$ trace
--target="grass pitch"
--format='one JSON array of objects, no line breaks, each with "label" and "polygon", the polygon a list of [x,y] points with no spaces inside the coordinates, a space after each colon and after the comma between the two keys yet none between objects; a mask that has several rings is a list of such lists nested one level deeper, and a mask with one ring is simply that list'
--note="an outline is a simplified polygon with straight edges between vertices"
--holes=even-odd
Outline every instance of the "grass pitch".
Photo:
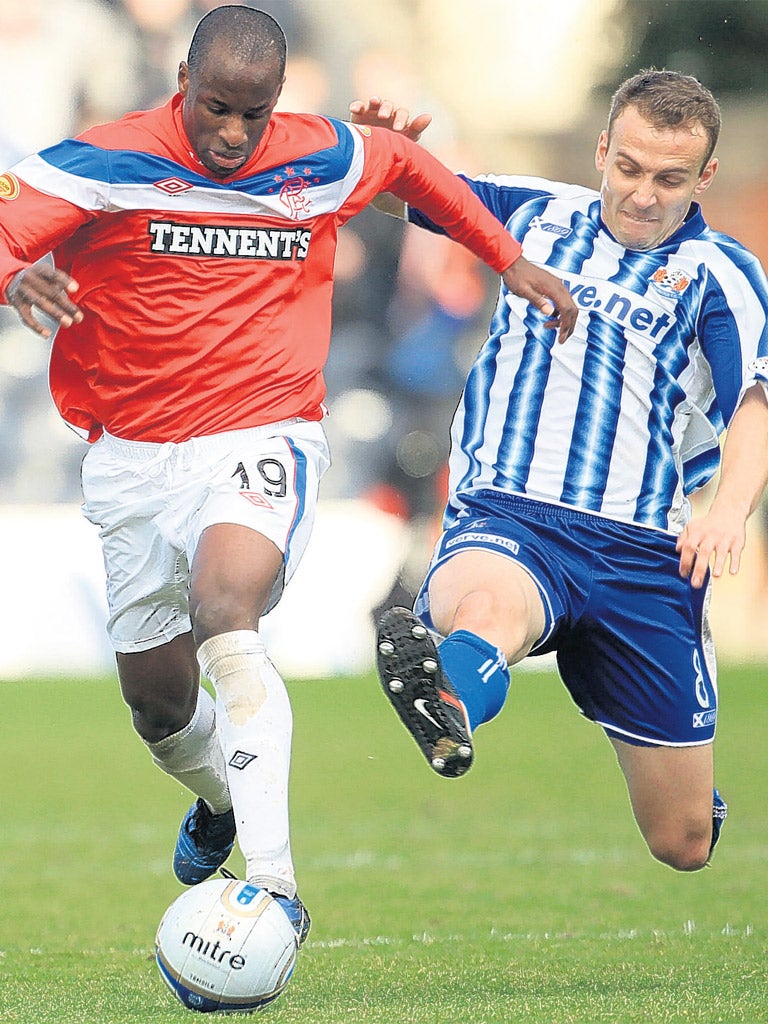
[{"label": "grass pitch", "polygon": [[[290,986],[262,1018],[275,1024],[511,1024],[768,1023],[768,940],[765,691],[768,668],[721,672],[722,713],[717,747],[718,783],[732,809],[712,867],[693,875],[679,875],[651,860],[634,825],[613,752],[599,729],[580,719],[554,674],[517,672],[503,715],[477,734],[477,762],[466,778],[445,781],[432,774],[372,679],[293,683],[295,738],[292,786],[293,845],[302,896],[313,915],[313,927]],[[114,681],[1,683],[0,1020],[5,1024],[176,1024],[198,1018],[174,1002],[157,974],[152,949],[155,928],[166,906],[180,891],[169,866],[176,830],[191,797],[157,770],[134,734]],[[229,867],[243,867],[236,853]]]}]

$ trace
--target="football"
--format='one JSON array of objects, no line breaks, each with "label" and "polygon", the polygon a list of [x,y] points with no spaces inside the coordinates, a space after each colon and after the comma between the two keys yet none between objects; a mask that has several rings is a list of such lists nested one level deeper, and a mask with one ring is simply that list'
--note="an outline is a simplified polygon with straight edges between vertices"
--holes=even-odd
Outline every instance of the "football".
[{"label": "football", "polygon": [[264,890],[239,880],[219,878],[207,880],[186,890],[170,905],[159,924],[155,943],[156,961],[162,977],[174,995],[189,1009],[200,1012],[251,1012],[262,1008],[276,999],[287,985],[295,965],[298,947],[296,932],[280,904]]}]

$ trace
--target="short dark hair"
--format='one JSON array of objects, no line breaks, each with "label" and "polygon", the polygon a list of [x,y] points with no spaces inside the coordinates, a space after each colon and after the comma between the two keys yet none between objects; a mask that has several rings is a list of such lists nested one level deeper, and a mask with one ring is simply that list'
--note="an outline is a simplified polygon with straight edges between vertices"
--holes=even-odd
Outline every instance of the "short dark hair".
[{"label": "short dark hair", "polygon": [[622,83],[613,95],[608,120],[609,136],[616,119],[630,106],[636,108],[643,117],[656,127],[664,129],[700,124],[707,134],[709,145],[702,167],[709,161],[718,140],[721,124],[720,108],[712,93],[694,77],[667,70],[646,69],[641,71]]},{"label": "short dark hair", "polygon": [[213,9],[201,19],[196,28],[191,41],[187,61],[188,66],[191,71],[201,66],[215,43],[221,40],[225,41],[234,56],[244,64],[275,61],[280,78],[285,74],[287,51],[286,39],[281,27],[275,19],[265,12],[240,5],[225,5]]}]

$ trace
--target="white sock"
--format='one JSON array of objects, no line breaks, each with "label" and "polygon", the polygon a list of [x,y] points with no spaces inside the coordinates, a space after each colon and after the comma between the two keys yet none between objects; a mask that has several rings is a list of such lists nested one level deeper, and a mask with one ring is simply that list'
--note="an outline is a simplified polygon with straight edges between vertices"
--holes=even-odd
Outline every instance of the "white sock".
[{"label": "white sock", "polygon": [[232,805],[227,783],[226,768],[216,729],[216,719],[215,704],[211,695],[200,686],[196,709],[189,723],[180,730],[158,742],[146,744],[155,762],[159,768],[180,782],[197,796],[205,800],[214,814],[220,814],[230,809]]},{"label": "white sock", "polygon": [[288,791],[292,729],[292,710],[284,683],[267,656],[263,641],[256,631],[238,630],[211,637],[199,647],[198,658],[202,671],[212,682],[217,693],[216,715],[217,729],[226,764],[227,777],[235,815],[239,846],[246,861],[247,881],[292,898],[296,895],[296,886],[289,839]]}]

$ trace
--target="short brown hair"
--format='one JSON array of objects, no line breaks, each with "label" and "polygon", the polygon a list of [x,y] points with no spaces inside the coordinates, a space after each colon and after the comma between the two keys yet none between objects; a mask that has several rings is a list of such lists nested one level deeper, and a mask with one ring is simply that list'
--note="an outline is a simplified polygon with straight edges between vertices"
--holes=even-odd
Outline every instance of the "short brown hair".
[{"label": "short brown hair", "polygon": [[621,84],[614,94],[611,103],[608,122],[609,136],[616,119],[631,105],[647,120],[656,127],[665,129],[700,124],[707,134],[709,145],[702,167],[709,161],[718,140],[721,124],[720,108],[712,93],[694,77],[672,71],[650,69],[641,71]]}]

